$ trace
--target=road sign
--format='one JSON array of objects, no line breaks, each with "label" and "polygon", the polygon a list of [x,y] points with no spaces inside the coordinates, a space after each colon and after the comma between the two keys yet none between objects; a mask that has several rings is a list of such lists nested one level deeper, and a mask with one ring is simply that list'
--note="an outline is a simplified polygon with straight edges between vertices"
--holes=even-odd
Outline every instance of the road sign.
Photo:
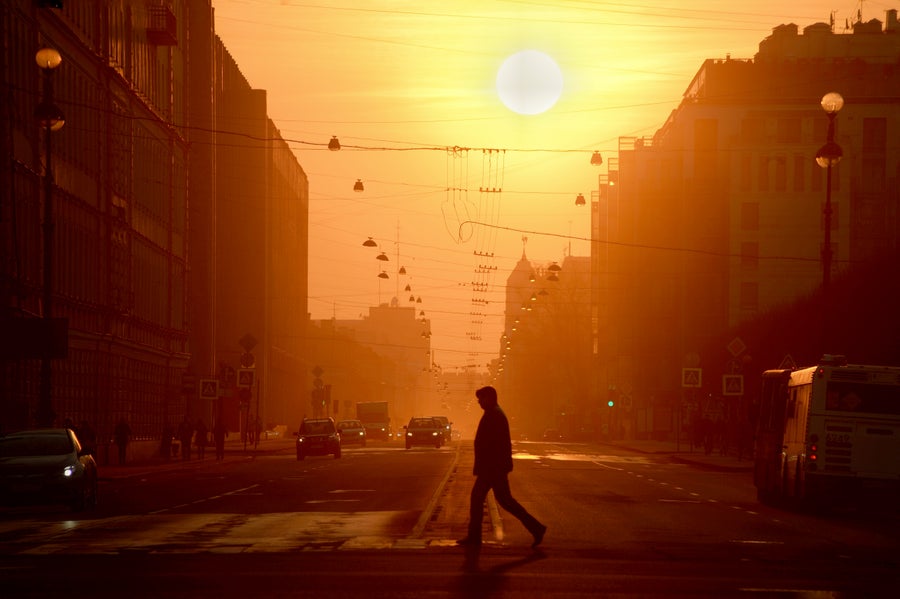
[{"label": "road sign", "polygon": [[237,386],[240,388],[249,388],[253,386],[255,370],[248,368],[242,368],[238,370]]},{"label": "road sign", "polygon": [[722,381],[723,385],[723,395],[728,396],[734,396],[743,395],[743,375],[723,375]]},{"label": "road sign", "polygon": [[702,368],[682,368],[682,386],[688,388],[700,388],[702,381]]},{"label": "road sign", "polygon": [[200,384],[200,397],[204,399],[214,399],[218,398],[218,394],[219,384],[218,379],[213,378],[209,379],[201,379]]},{"label": "road sign", "polygon": [[726,348],[733,357],[736,357],[742,353],[746,349],[746,345],[740,337],[736,337],[727,344]]},{"label": "road sign", "polygon": [[778,369],[789,369],[796,370],[797,366],[795,362],[790,354],[786,354],[780,364]]}]

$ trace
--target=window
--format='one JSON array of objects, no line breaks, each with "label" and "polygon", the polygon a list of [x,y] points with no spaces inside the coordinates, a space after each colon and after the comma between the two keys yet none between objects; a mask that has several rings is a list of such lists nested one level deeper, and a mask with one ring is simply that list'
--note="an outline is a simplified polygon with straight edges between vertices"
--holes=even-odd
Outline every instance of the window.
[{"label": "window", "polygon": [[883,156],[866,156],[862,158],[861,166],[860,191],[870,193],[883,193],[886,188],[886,183],[885,160]]},{"label": "window", "polygon": [[801,122],[800,118],[794,117],[787,117],[777,119],[777,127],[776,138],[778,143],[785,144],[793,144],[800,143],[801,139]]},{"label": "window", "polygon": [[779,191],[782,192],[787,190],[787,158],[783,156],[779,156],[774,159],[775,167],[775,191]]},{"label": "window", "polygon": [[793,190],[796,192],[803,192],[805,185],[805,171],[809,158],[803,155],[794,155],[794,165]]},{"label": "window", "polygon": [[886,118],[881,117],[877,118],[863,118],[863,132],[862,149],[864,153],[872,153],[870,152],[883,153],[886,149],[887,142],[886,127]]}]

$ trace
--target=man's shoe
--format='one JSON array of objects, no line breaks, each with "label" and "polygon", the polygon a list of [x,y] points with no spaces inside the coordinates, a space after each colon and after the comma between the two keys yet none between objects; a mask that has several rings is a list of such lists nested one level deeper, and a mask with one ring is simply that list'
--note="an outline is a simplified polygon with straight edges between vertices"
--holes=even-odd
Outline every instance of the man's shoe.
[{"label": "man's shoe", "polygon": [[546,532],[547,527],[543,525],[539,525],[537,529],[532,533],[534,538],[532,545],[533,548],[538,546],[542,541]]},{"label": "man's shoe", "polygon": [[481,539],[468,536],[457,540],[456,543],[457,545],[466,546],[476,546],[481,544]]}]

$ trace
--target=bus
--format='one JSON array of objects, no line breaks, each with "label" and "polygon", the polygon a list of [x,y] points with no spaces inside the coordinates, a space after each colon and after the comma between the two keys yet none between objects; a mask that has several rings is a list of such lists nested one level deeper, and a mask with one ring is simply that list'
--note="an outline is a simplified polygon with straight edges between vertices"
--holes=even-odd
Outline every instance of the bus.
[{"label": "bus", "polygon": [[754,464],[754,481],[759,499],[762,503],[819,506],[855,504],[864,497],[895,502],[900,496],[900,367],[860,365],[848,365],[842,356],[825,356],[818,365],[799,369],[768,370],[763,373],[757,415]]}]

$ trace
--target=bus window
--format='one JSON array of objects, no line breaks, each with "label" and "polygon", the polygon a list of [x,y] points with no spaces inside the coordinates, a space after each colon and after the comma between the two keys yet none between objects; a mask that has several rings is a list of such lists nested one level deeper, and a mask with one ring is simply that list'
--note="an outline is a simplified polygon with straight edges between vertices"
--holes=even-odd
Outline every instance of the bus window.
[{"label": "bus window", "polygon": [[785,417],[786,421],[792,419],[796,417],[797,391],[796,387],[791,390],[790,398],[787,404]]}]

